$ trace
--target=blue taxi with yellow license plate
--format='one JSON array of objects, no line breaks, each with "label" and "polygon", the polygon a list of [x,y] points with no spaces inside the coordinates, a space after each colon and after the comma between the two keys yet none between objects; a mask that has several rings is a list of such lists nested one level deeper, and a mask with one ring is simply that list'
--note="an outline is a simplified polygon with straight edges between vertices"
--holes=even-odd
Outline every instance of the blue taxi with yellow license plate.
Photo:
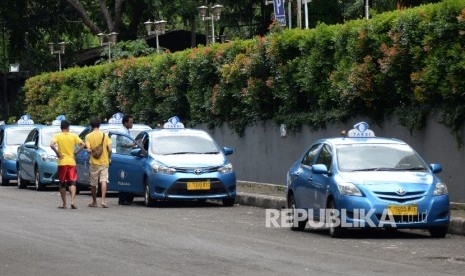
[{"label": "blue taxi with yellow license plate", "polygon": [[355,125],[346,136],[318,140],[311,145],[290,168],[287,175],[287,202],[292,215],[292,230],[303,230],[309,222],[320,221],[326,222],[332,237],[338,237],[346,234],[348,228],[359,228],[374,227],[404,229],[427,229],[432,237],[443,237],[447,234],[450,217],[449,197],[446,184],[434,174],[442,172],[441,164],[428,164],[406,143],[398,139],[375,137],[374,133],[364,121]]},{"label": "blue taxi with yellow license plate", "polygon": [[[54,121],[52,126],[40,126],[36,127],[30,131],[24,143],[18,148],[17,153],[18,158],[16,163],[18,188],[23,189],[31,184],[35,186],[35,189],[39,191],[44,190],[47,185],[59,185],[57,174],[58,166],[57,162],[58,160],[56,155],[50,147],[51,140],[54,135],[61,132],[60,124],[60,120]],[[70,125],[70,132],[78,134],[85,128],[82,126]],[[59,116],[60,119],[64,119],[64,117]]]},{"label": "blue taxi with yellow license plate", "polygon": [[27,136],[32,129],[39,126],[38,124],[34,124],[34,122],[29,115],[23,115],[17,122],[16,124],[0,125],[0,185],[2,186],[10,184],[10,180],[16,180],[17,178],[16,162],[17,158],[17,150],[20,145],[23,144]]},{"label": "blue taxi with yellow license plate", "polygon": [[116,151],[112,155],[111,160],[109,185],[108,190],[117,191],[135,196],[143,196],[146,207],[155,204],[157,200],[205,200],[209,199],[222,201],[224,206],[234,206],[236,194],[236,178],[232,165],[225,156],[233,153],[233,149],[226,147],[221,148],[208,133],[202,130],[184,128],[177,117],[173,117],[162,129],[155,129],[141,132],[135,139],[120,133],[110,133],[111,137],[122,136],[139,144],[130,153]]}]

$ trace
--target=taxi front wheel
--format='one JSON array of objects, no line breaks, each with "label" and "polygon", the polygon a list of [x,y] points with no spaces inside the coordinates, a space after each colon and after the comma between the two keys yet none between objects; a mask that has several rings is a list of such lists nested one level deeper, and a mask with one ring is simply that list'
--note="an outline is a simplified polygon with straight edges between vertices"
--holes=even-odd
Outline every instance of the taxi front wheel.
[{"label": "taxi front wheel", "polygon": [[235,202],[235,197],[231,197],[233,198],[226,198],[222,200],[223,206],[227,207],[231,207],[234,206]]},{"label": "taxi front wheel", "polygon": [[433,238],[444,238],[446,235],[448,231],[448,227],[434,227],[429,229],[430,235]]},{"label": "taxi front wheel", "polygon": [[5,186],[9,185],[9,180],[5,178],[4,177],[2,165],[0,163],[0,186]]},{"label": "taxi front wheel", "polygon": [[152,199],[150,196],[151,191],[146,179],[144,181],[145,192],[144,193],[144,203],[146,207],[153,207],[155,205],[156,201],[157,200]]}]

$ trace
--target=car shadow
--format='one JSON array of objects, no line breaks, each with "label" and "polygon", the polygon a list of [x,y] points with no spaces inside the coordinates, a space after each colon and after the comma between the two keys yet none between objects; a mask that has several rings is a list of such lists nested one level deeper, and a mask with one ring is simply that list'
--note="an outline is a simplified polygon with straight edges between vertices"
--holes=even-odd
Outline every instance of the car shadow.
[{"label": "car shadow", "polygon": [[[418,229],[413,230],[407,229],[390,229],[373,228],[369,229],[346,229],[345,233],[341,239],[399,239],[431,239],[430,235],[426,230]],[[307,228],[303,232],[310,233],[324,236],[330,237],[328,228]]]}]

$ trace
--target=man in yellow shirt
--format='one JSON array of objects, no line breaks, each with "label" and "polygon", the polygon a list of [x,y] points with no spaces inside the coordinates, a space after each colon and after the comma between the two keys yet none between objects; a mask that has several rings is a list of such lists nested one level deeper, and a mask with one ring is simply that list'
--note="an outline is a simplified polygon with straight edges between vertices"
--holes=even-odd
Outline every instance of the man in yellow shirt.
[{"label": "man in yellow shirt", "polygon": [[[75,154],[80,152],[85,145],[81,139],[76,134],[69,132],[70,125],[68,121],[62,119],[61,124],[61,132],[53,136],[50,146],[56,154],[58,158],[58,176],[60,184],[60,192],[62,200],[62,205],[58,208],[67,209],[66,198],[66,188],[69,187],[71,198],[71,208],[76,209],[75,199],[76,193],[76,188],[75,184],[77,179],[76,165],[75,158]],[[75,153],[75,145],[79,145],[78,151]]]},{"label": "man in yellow shirt", "polygon": [[[93,131],[86,136],[85,141],[86,146],[90,156],[90,183],[93,202],[88,204],[89,207],[97,207],[97,197],[96,199],[98,182],[100,179],[101,189],[101,205],[103,208],[107,208],[106,199],[106,194],[108,178],[108,171],[112,150],[112,140],[105,134],[99,130],[100,124],[100,120],[97,116],[91,119],[90,125]],[[95,158],[92,154],[92,150],[94,149],[102,143],[103,140],[103,150],[102,154],[99,158]]]}]

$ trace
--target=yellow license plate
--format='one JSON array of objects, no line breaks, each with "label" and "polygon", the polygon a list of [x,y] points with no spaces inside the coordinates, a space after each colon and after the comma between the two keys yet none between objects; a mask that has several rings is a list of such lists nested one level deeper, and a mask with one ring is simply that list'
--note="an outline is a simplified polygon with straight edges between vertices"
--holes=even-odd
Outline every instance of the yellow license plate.
[{"label": "yellow license plate", "polygon": [[199,182],[187,182],[187,190],[210,190],[210,182],[208,181],[203,181]]},{"label": "yellow license plate", "polygon": [[418,206],[416,205],[389,205],[388,207],[388,211],[393,215],[418,215]]}]

